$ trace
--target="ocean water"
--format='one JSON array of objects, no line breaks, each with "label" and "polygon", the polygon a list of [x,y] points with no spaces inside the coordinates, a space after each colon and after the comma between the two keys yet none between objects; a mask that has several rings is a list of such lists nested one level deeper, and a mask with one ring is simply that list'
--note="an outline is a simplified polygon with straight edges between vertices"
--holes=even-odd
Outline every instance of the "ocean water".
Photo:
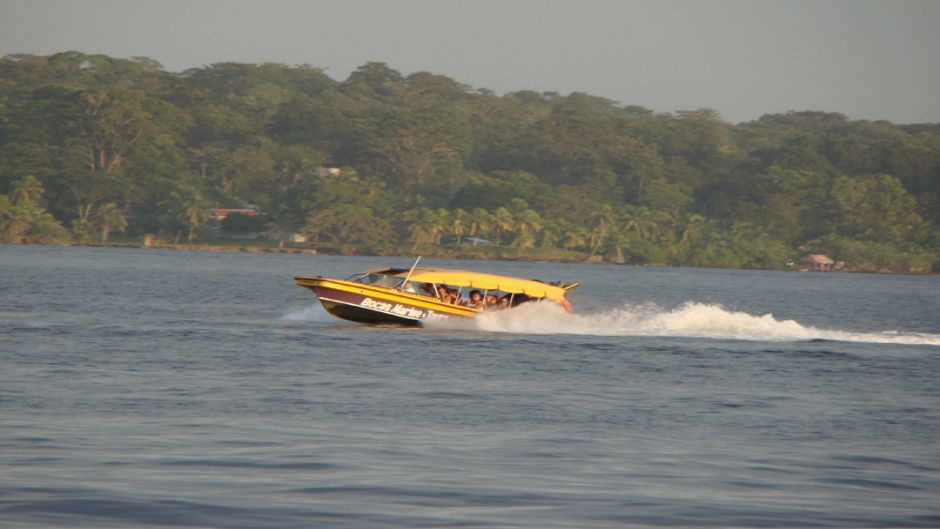
[{"label": "ocean water", "polygon": [[294,275],[344,276],[374,266],[409,264],[403,259],[0,245],[0,527],[361,528],[855,527],[940,527],[940,278],[527,263],[426,260],[429,264],[583,284],[573,296],[574,315],[541,305],[423,329],[369,327],[336,320],[324,312],[310,292],[293,284]]}]

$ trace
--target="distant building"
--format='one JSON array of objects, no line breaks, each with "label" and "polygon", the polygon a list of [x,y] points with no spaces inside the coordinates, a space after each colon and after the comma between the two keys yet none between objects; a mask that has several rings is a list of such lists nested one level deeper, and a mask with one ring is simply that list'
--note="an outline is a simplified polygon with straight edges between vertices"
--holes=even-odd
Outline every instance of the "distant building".
[{"label": "distant building", "polygon": [[809,254],[800,259],[800,269],[808,271],[832,271],[834,262],[831,258],[823,254]]},{"label": "distant building", "polygon": [[321,166],[316,169],[316,173],[318,177],[323,178],[330,176],[339,176],[342,172],[341,168],[331,167],[327,167]]},{"label": "distant building", "polygon": [[248,216],[255,216],[259,214],[256,208],[245,208],[236,209],[226,208],[213,208],[210,210],[211,214],[211,219],[220,222],[222,221],[230,215],[237,214]]},{"label": "distant building", "polygon": [[469,237],[464,237],[463,241],[471,244],[475,246],[480,245],[491,245],[496,244],[492,241],[487,239],[475,237],[471,237],[467,236]]}]

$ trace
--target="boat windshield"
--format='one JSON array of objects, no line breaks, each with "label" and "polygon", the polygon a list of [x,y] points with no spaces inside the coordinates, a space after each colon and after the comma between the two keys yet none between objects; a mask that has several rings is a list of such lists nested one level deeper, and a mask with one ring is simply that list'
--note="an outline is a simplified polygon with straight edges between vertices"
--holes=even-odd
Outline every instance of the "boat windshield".
[{"label": "boat windshield", "polygon": [[368,273],[364,274],[360,273],[347,278],[347,281],[379,286],[389,288],[396,288],[402,283],[403,279],[402,277],[377,273]]}]

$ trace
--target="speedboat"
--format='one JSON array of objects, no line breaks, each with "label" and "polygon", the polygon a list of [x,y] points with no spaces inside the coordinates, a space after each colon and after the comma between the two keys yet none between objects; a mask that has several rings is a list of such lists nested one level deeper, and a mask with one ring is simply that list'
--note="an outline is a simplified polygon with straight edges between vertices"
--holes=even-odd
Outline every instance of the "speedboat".
[{"label": "speedboat", "polygon": [[523,303],[549,302],[558,304],[570,313],[572,307],[565,296],[579,284],[546,283],[541,281],[516,278],[470,271],[436,268],[417,268],[418,261],[410,268],[376,268],[357,273],[345,279],[318,277],[295,277],[297,284],[313,291],[327,312],[341,319],[370,324],[418,325],[429,320],[475,317],[483,312],[515,307]]}]

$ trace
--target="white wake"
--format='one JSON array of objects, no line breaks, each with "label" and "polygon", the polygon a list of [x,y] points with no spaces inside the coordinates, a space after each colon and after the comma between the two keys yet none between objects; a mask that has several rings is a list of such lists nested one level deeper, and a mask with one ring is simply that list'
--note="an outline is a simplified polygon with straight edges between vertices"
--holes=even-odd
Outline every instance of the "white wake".
[{"label": "white wake", "polygon": [[801,324],[793,320],[776,319],[772,314],[757,315],[725,309],[719,305],[687,302],[673,309],[664,309],[652,304],[627,306],[594,313],[568,314],[554,304],[527,304],[511,310],[485,313],[474,319],[458,321],[436,322],[432,325],[495,332],[538,334],[583,334],[613,336],[649,336],[694,337],[770,341],[799,341],[822,340],[920,345],[940,345],[940,335],[927,333],[903,333],[895,331],[871,332],[857,332],[823,329]]},{"label": "white wake", "polygon": [[292,310],[282,315],[279,319],[283,321],[299,322],[310,321],[314,321],[318,322],[325,321],[338,321],[328,314],[318,305],[311,305],[304,308]]}]

